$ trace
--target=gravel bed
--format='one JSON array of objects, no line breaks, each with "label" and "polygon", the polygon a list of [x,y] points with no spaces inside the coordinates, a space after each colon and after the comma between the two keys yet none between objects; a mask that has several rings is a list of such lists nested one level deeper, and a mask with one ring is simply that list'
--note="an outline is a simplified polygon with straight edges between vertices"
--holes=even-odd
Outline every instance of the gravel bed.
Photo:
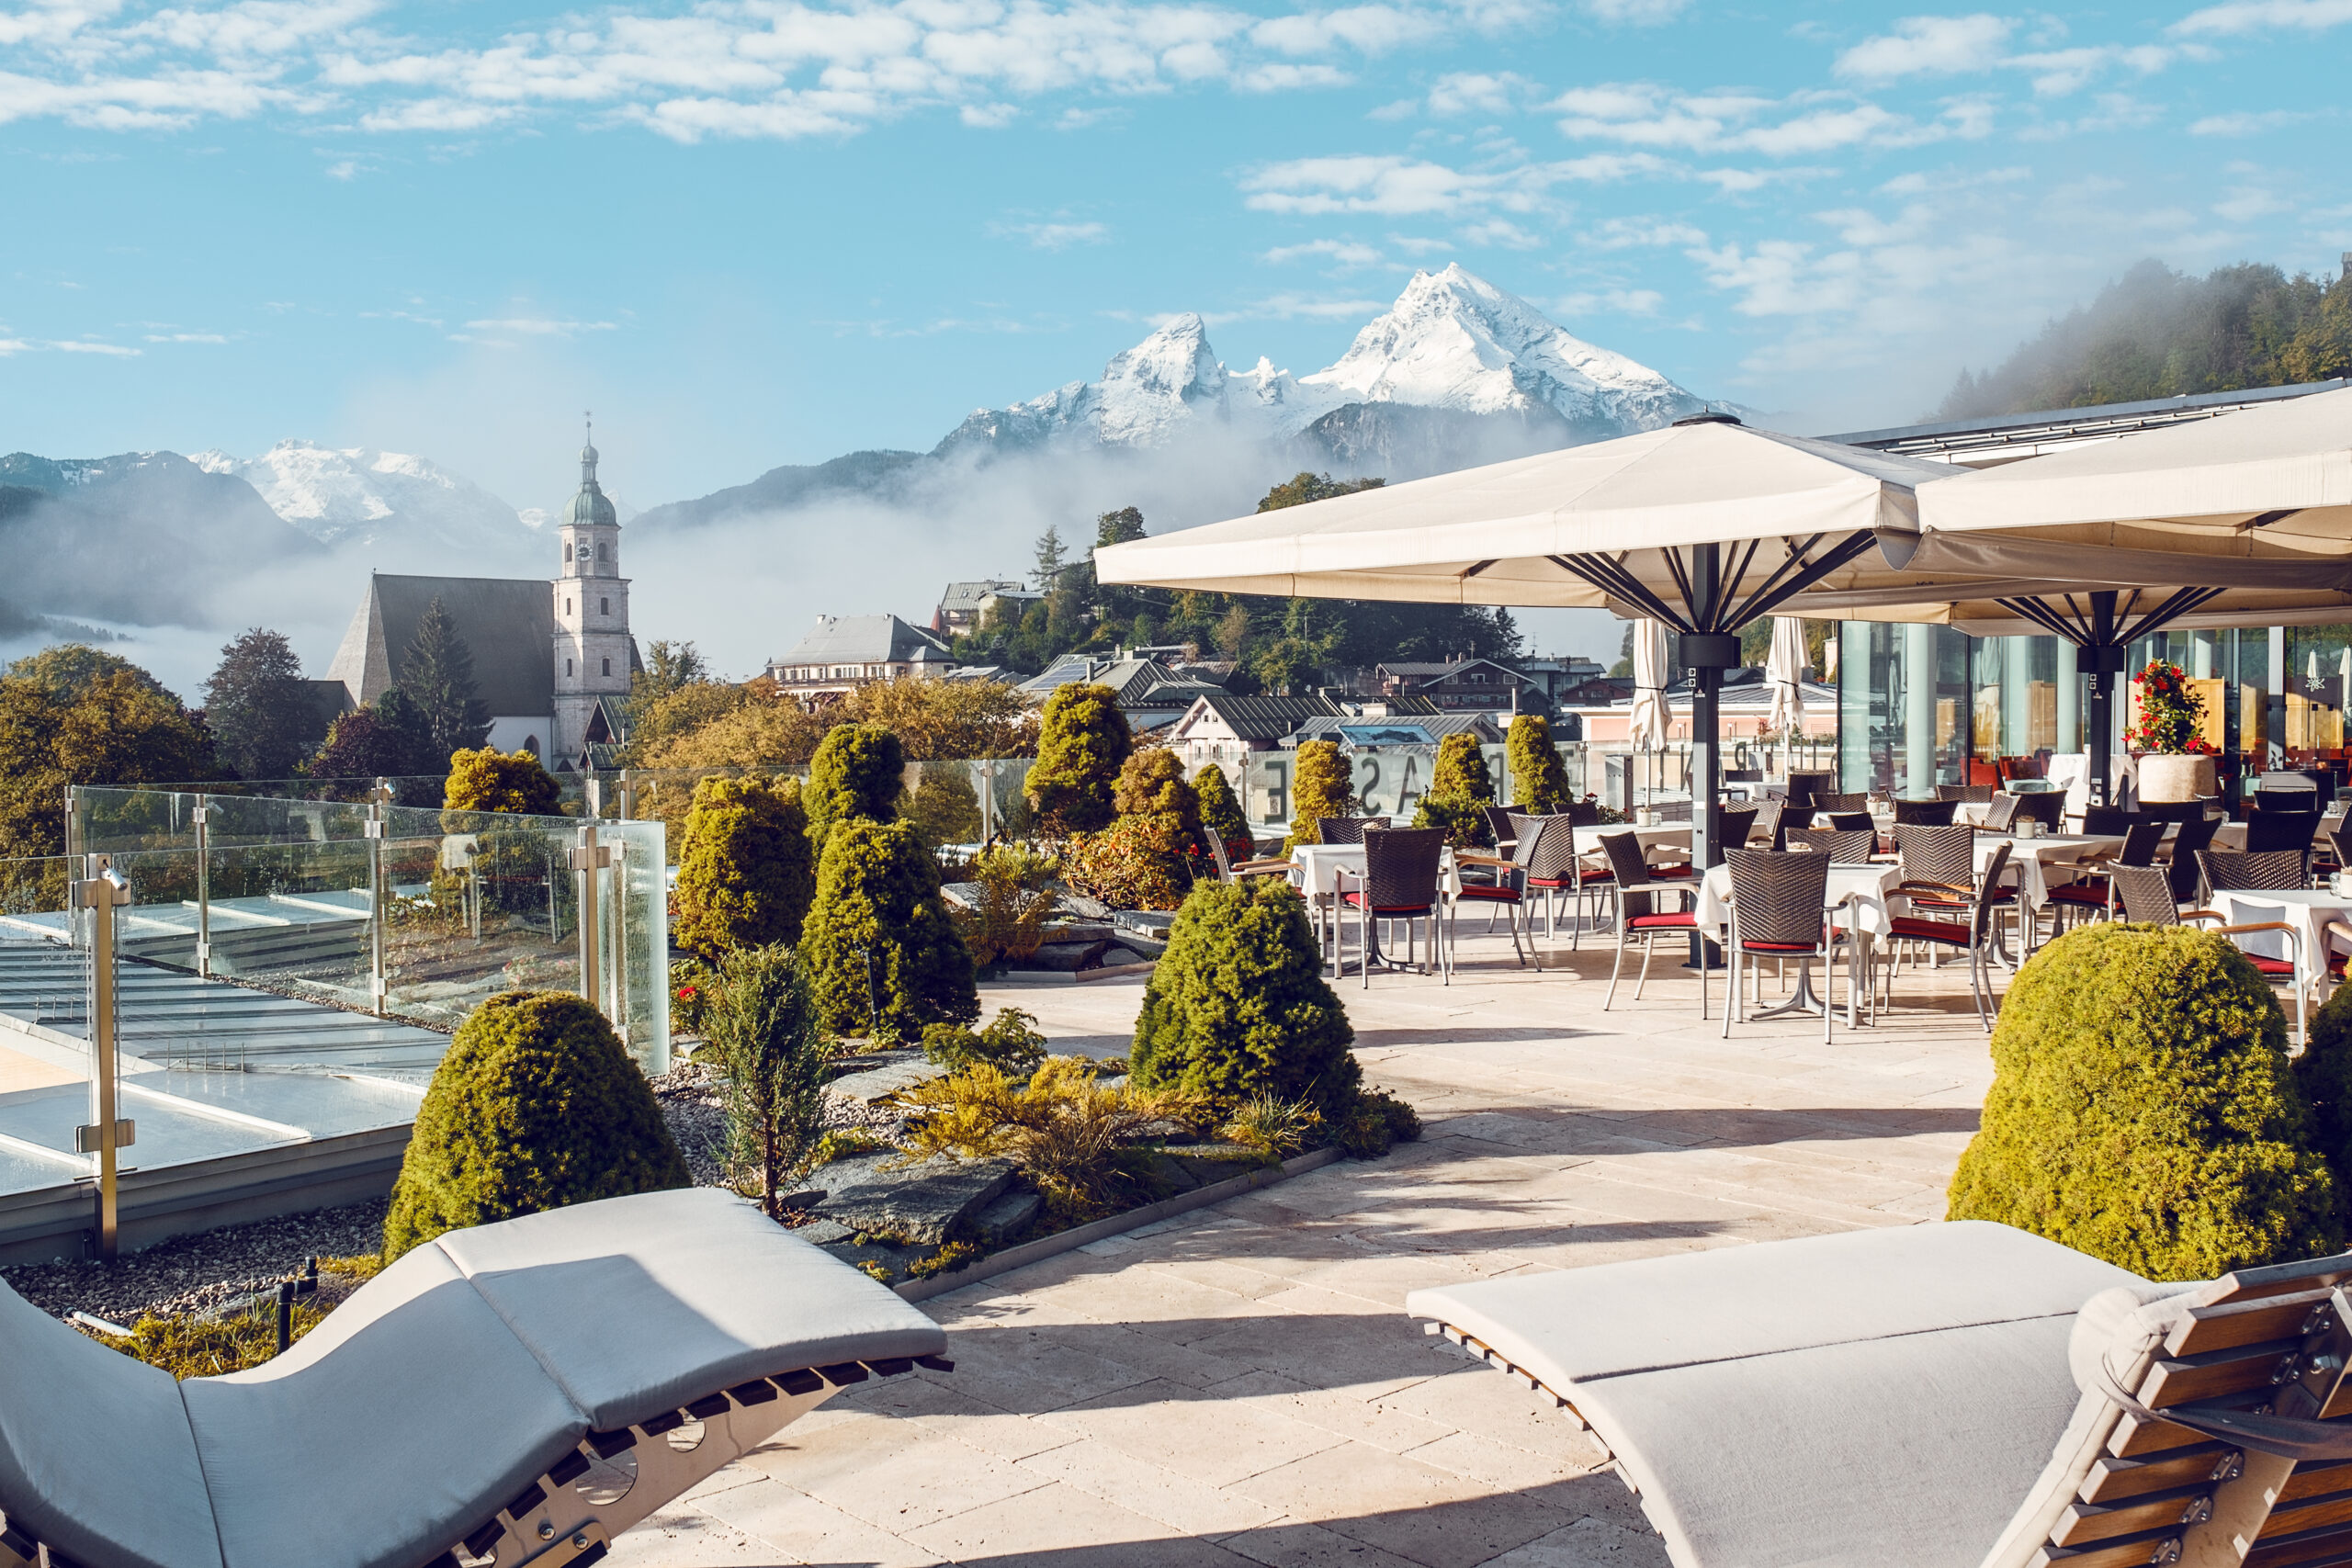
[{"label": "gravel bed", "polygon": [[0,1277],[24,1299],[62,1318],[78,1310],[126,1325],[146,1313],[165,1316],[210,1311],[239,1296],[272,1287],[277,1280],[299,1270],[305,1257],[349,1257],[379,1252],[388,1201],[292,1215],[164,1241],[107,1263],[90,1260],[0,1268]]}]

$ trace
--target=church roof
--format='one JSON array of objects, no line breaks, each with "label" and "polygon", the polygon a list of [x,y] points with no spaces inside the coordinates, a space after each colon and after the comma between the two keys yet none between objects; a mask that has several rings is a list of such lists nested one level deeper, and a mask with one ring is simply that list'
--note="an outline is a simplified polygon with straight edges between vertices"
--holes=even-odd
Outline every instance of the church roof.
[{"label": "church roof", "polygon": [[356,703],[371,704],[400,681],[399,666],[430,603],[438,597],[470,654],[479,695],[494,716],[537,716],[551,714],[554,705],[552,593],[548,581],[376,574],[330,668],[329,678],[344,682]]},{"label": "church roof", "polygon": [[560,525],[618,525],[616,507],[602,491],[596,477],[597,452],[592,444],[583,447],[581,457],[582,468],[582,487],[569,502],[560,522]]}]

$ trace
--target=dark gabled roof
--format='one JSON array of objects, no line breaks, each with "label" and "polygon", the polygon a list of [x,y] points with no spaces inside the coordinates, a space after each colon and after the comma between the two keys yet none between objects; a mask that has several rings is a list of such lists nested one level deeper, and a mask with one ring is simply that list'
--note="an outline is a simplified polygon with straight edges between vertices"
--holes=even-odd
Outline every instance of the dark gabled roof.
[{"label": "dark gabled roof", "polygon": [[1026,585],[1016,580],[973,580],[949,582],[944,589],[939,605],[942,611],[976,611],[981,601],[995,592],[1022,590]]},{"label": "dark gabled roof", "polygon": [[429,604],[438,598],[469,652],[479,695],[493,716],[539,716],[553,712],[553,589],[550,581],[413,576],[375,573],[330,669],[329,678],[342,682],[358,703],[371,704],[400,680],[400,666]]},{"label": "dark gabled roof", "polygon": [[772,666],[820,665],[837,663],[929,662],[948,658],[935,637],[892,615],[820,618],[818,625],[790,651],[770,661]]},{"label": "dark gabled roof", "polygon": [[1404,694],[1378,699],[1386,710],[1386,716],[1399,717],[1437,715],[1442,712],[1433,698],[1417,694]]},{"label": "dark gabled roof", "polygon": [[1337,715],[1314,716],[1303,721],[1294,734],[1309,739],[1336,735],[1343,727],[1375,728],[1389,725],[1402,725],[1420,728],[1437,739],[1459,732],[1476,733],[1484,743],[1499,743],[1503,733],[1485,713],[1437,713],[1403,716],[1393,713],[1384,716]]},{"label": "dark gabled roof", "polygon": [[1293,733],[1309,718],[1343,712],[1335,703],[1320,695],[1306,698],[1269,696],[1239,696],[1222,691],[1203,694],[1200,699],[1239,739],[1276,741]]},{"label": "dark gabled roof", "polygon": [[1521,680],[1528,678],[1498,660],[1481,657],[1451,661],[1408,661],[1385,662],[1376,666],[1377,671],[1387,675],[1440,678],[1481,666],[1496,669]]}]

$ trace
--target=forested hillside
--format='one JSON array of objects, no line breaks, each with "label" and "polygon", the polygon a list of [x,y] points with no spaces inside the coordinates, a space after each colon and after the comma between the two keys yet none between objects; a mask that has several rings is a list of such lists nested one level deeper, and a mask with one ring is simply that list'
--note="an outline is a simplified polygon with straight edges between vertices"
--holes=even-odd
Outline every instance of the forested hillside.
[{"label": "forested hillside", "polygon": [[1981,374],[1963,370],[1933,418],[1956,419],[2306,382],[2352,375],[2352,281],[2287,275],[2267,264],[2240,263],[2200,276],[2183,275],[2152,259],[2136,265],[2084,306],[2052,322],[1998,366]]}]

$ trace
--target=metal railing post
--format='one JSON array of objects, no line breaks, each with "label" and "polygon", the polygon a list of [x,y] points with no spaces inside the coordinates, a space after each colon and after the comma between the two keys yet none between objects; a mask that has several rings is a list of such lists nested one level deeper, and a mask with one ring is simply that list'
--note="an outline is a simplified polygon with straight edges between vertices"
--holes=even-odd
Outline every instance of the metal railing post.
[{"label": "metal railing post", "polygon": [[618,786],[618,819],[628,821],[636,819],[635,806],[635,784],[631,769],[623,769],[619,774]]},{"label": "metal railing post", "polygon": [[368,847],[369,880],[369,976],[370,1011],[377,1016],[387,1016],[389,986],[386,931],[387,907],[384,857],[384,844],[388,823],[383,810],[390,790],[379,781],[368,804],[368,818],[364,829]]},{"label": "metal railing post", "polygon": [[92,1123],[76,1128],[76,1153],[96,1156],[97,1250],[103,1259],[116,1257],[119,1238],[119,1151],[135,1142],[135,1126],[129,1119],[117,1117],[117,987],[114,963],[116,908],[130,900],[130,889],[105,855],[90,855],[86,862],[87,875],[73,886],[74,904],[90,910],[90,977],[87,1034],[92,1055]]},{"label": "metal railing post", "polygon": [[200,977],[211,977],[209,886],[209,796],[198,793],[192,815],[196,833],[198,926],[196,950],[197,972]]},{"label": "metal railing post", "polygon": [[599,926],[596,908],[599,871],[613,863],[612,848],[599,844],[596,824],[592,820],[580,827],[580,844],[571,852],[570,862],[579,877],[578,919],[580,961],[582,965],[581,994],[602,1012],[606,1007],[599,987]]}]

